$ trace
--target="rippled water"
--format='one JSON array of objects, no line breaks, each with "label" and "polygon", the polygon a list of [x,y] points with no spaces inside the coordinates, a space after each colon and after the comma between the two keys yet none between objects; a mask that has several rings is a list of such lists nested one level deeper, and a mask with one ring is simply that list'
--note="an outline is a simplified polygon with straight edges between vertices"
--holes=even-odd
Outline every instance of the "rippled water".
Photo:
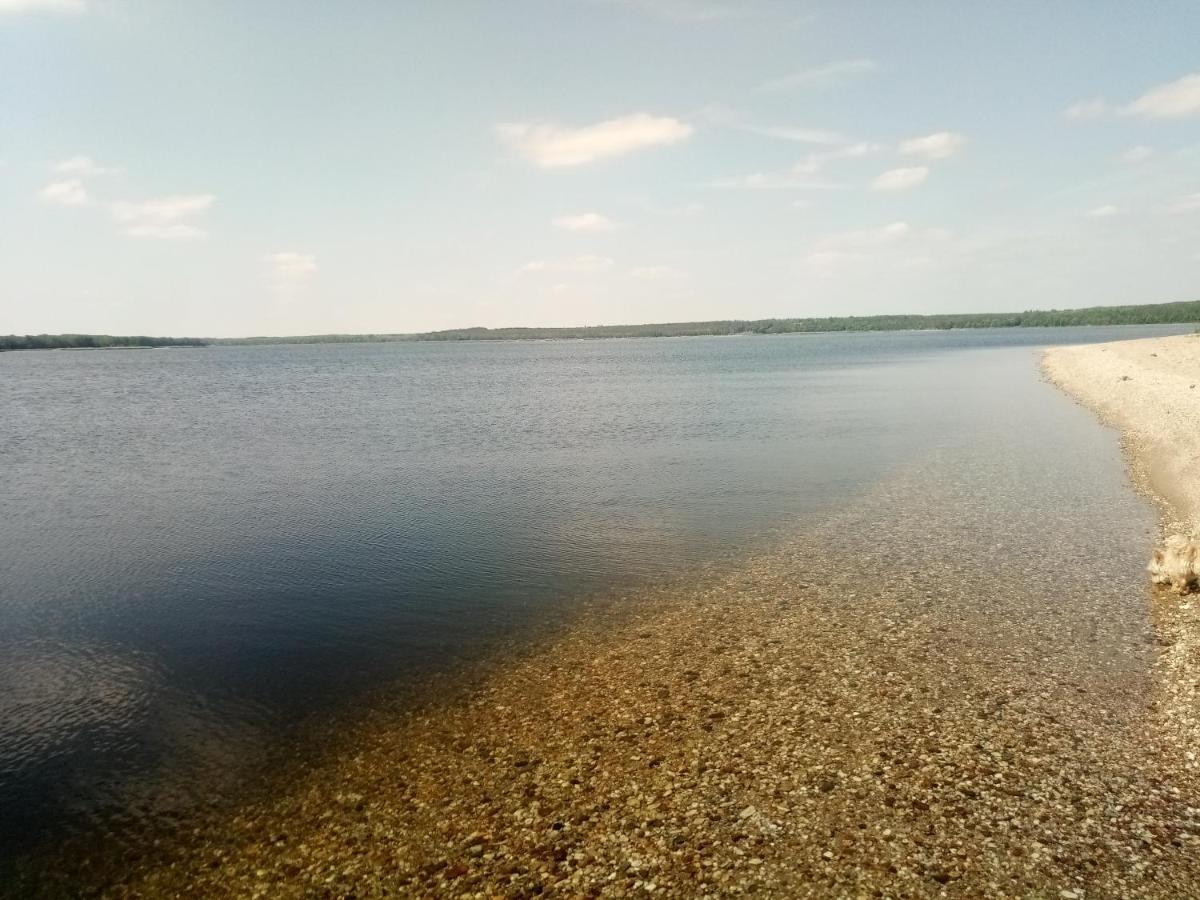
[{"label": "rippled water", "polygon": [[[1062,423],[1052,443],[1055,466],[1111,493],[1126,490],[1114,439],[1037,376],[1033,346],[1186,331],[1190,328],[1022,330],[560,342],[266,346],[191,350],[15,353],[0,355],[0,847],[6,853],[64,829],[115,830],[226,792],[300,719],[354,700],[366,687],[447,667],[587,593],[684,573],[703,561],[754,547],[776,532],[819,521],[922,459],[969,459],[1007,481],[1004,516],[1048,482],[1023,477],[1039,441],[1021,423]],[[1074,513],[1081,526],[1093,510],[1083,502]],[[1137,544],[1143,524],[1120,539]]]}]

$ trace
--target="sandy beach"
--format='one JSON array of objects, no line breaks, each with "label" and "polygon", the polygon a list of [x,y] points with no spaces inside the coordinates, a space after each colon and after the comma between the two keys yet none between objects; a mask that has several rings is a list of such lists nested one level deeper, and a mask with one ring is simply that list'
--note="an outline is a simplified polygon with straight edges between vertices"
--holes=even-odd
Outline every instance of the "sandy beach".
[{"label": "sandy beach", "polygon": [[1200,335],[1180,336],[1054,348],[1044,354],[1043,369],[1053,381],[1120,431],[1140,485],[1164,503],[1164,529],[1184,531],[1200,528]]}]

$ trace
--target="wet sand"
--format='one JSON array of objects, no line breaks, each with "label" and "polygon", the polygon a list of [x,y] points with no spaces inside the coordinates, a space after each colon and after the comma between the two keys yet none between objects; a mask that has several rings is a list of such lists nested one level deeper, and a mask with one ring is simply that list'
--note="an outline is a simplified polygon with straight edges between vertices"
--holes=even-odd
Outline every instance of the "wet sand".
[{"label": "wet sand", "polygon": [[[83,866],[83,881],[107,897],[627,897],[660,896],[1041,897],[1194,897],[1200,884],[1200,792],[1187,749],[1177,742],[1159,660],[1170,635],[1156,629],[1142,566],[1153,525],[1152,510],[1125,488],[1083,499],[1062,472],[1120,465],[1083,459],[1038,470],[1029,461],[1062,448],[1038,429],[1058,427],[1058,412],[1020,434],[998,421],[994,440],[1014,442],[1004,454],[954,442],[906,465],[826,518],[746,559],[665,587],[613,598],[441,699],[410,709],[378,708],[330,738],[327,753],[279,774],[272,791],[124,855],[95,855]],[[1085,535],[1072,528],[1081,506],[1113,512]]]}]

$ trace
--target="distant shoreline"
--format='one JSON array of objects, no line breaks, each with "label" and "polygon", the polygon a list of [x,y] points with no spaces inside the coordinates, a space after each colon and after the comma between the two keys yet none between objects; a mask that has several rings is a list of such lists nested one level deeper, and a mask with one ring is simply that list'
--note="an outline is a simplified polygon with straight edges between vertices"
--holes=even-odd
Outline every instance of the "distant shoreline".
[{"label": "distant shoreline", "polygon": [[292,344],[556,340],[755,335],[895,331],[944,331],[966,329],[1182,324],[1200,323],[1200,300],[1168,303],[1022,312],[913,315],[891,315],[712,321],[629,325],[540,328],[517,327],[492,329],[480,327],[419,333],[372,334],[334,334],[299,336],[258,336],[238,338],[187,338],[72,334],[0,335],[0,351],[48,349],[101,349]]}]

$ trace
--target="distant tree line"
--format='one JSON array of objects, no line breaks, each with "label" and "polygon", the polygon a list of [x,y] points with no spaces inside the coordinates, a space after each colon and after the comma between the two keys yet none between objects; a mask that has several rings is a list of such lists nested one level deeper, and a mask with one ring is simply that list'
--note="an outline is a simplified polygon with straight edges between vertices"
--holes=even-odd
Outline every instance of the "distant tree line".
[{"label": "distant tree line", "polygon": [[338,343],[380,343],[417,340],[422,336],[415,334],[393,333],[395,334],[336,334],[293,336],[260,336],[240,338],[221,338],[207,339],[208,343],[216,345],[277,344],[315,344]]},{"label": "distant tree line", "polygon": [[556,328],[465,328],[414,334],[336,334],[301,336],[209,339],[95,335],[0,335],[0,350],[76,348],[197,346],[218,345],[339,343],[369,343],[411,341],[593,339],[627,337],[669,337],[715,335],[809,333],[848,331],[934,330],[994,328],[1173,324],[1200,323],[1200,300],[1169,303],[1018,312],[917,315],[892,315],[709,321],[702,322]]},{"label": "distant tree line", "polygon": [[973,328],[1044,327],[1095,325],[1172,324],[1200,322],[1200,300],[1171,303],[1009,313],[981,313],[926,315],[893,315],[710,321],[706,322],[564,328],[468,328],[418,334],[407,339],[429,341],[545,339],[586,339],[590,338],[802,333],[847,331],[934,330]]},{"label": "distant tree line", "polygon": [[208,345],[206,340],[195,338],[181,338],[138,336],[89,335],[85,334],[61,334],[57,335],[42,334],[38,335],[0,335],[0,351],[14,350],[61,349],[88,348],[96,349],[111,348],[144,348],[178,346],[198,347]]}]

